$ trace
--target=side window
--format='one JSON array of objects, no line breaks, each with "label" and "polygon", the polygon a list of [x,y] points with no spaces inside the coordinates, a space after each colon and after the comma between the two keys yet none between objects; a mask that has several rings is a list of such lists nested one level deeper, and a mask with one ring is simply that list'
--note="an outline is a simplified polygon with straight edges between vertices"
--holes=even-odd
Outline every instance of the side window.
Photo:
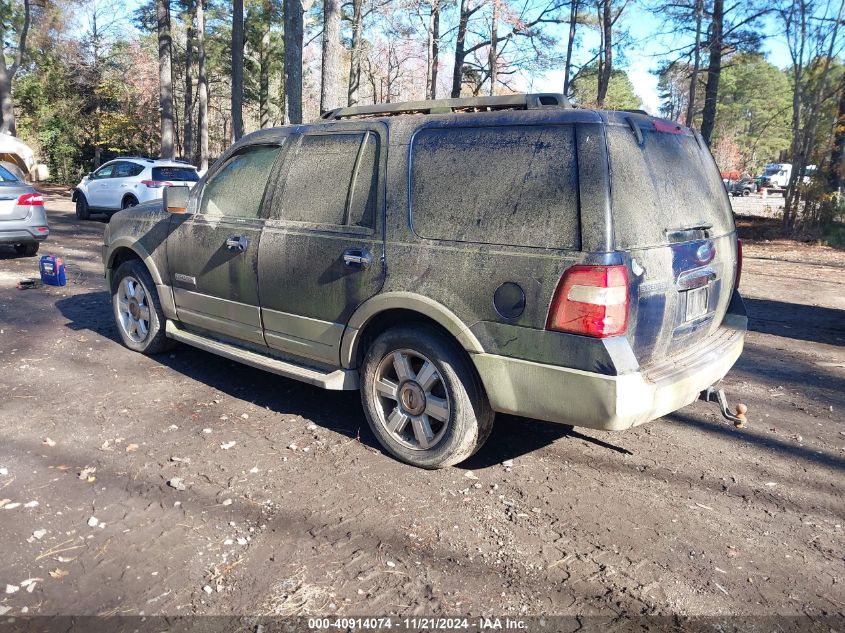
[{"label": "side window", "polygon": [[576,152],[573,126],[529,126],[423,129],[414,136],[411,163],[411,199],[413,228],[418,235],[427,239],[552,248],[579,248],[580,240]]},{"label": "side window", "polygon": [[135,169],[136,165],[132,163],[125,162],[121,162],[116,164],[113,174],[113,177],[119,178],[130,177],[135,175]]},{"label": "side window", "polygon": [[145,169],[144,165],[137,164],[135,163],[131,163],[131,169],[128,175],[133,177],[138,175],[142,173]]},{"label": "side window", "polygon": [[274,217],[286,220],[336,226],[351,225],[373,227],[377,193],[378,137],[372,133],[337,133],[333,134],[316,134],[303,136],[289,169],[280,201],[274,211]]},{"label": "side window", "polygon": [[103,167],[98,170],[94,173],[94,179],[103,179],[112,177],[115,168],[115,164],[111,164]]},{"label": "side window", "polygon": [[200,205],[200,213],[212,216],[222,216],[248,218],[259,218],[262,199],[274,163],[280,151],[280,146],[261,146],[246,147],[237,154],[229,158],[226,162],[205,184]]}]

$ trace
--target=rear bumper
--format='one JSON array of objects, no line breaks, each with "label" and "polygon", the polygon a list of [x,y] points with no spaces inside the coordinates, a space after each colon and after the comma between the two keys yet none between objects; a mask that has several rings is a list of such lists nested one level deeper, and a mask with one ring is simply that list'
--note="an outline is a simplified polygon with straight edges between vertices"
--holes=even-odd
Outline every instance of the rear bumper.
[{"label": "rear bumper", "polygon": [[13,244],[39,242],[46,240],[49,235],[49,227],[45,232],[38,231],[36,227],[25,227],[7,228],[0,225],[0,244]]},{"label": "rear bumper", "polygon": [[728,319],[705,347],[696,349],[685,361],[673,360],[670,370],[666,367],[614,376],[606,375],[489,354],[472,355],[494,411],[554,422],[605,430],[622,430],[662,417],[693,402],[701,391],[722,379],[732,367],[742,352],[745,334],[744,317],[732,322]]}]

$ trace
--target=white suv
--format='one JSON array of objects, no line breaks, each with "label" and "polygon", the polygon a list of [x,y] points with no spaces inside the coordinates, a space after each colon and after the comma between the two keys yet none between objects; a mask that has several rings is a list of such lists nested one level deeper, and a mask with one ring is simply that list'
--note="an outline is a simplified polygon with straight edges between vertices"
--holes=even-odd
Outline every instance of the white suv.
[{"label": "white suv", "polygon": [[164,187],[184,185],[191,187],[200,179],[196,168],[189,164],[175,161],[144,158],[122,158],[108,162],[95,171],[86,175],[73,191],[72,199],[76,204],[76,217],[81,220],[87,220],[92,212],[102,212],[108,214],[146,202],[162,198]]}]

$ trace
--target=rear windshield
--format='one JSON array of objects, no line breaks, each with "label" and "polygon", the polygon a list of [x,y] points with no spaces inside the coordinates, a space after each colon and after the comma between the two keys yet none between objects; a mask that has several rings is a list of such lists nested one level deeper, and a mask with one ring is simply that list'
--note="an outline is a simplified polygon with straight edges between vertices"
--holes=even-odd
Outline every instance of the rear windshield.
[{"label": "rear windshield", "polygon": [[702,149],[693,136],[644,130],[642,147],[630,127],[608,126],[607,131],[611,170],[611,195],[616,247],[621,249],[664,245],[670,242],[669,234],[693,228],[708,227],[708,235],[715,237],[729,233],[734,229],[731,207],[717,167],[706,149]]},{"label": "rear windshield", "polygon": [[152,170],[152,179],[158,181],[186,181],[195,182],[200,180],[196,170],[190,167],[154,167]]}]

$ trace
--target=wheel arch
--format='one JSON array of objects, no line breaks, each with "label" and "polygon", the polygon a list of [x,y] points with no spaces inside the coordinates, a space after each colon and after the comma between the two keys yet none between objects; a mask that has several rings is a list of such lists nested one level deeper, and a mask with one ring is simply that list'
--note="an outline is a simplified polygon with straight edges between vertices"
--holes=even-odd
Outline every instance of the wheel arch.
[{"label": "wheel arch", "polygon": [[354,368],[359,367],[370,342],[383,332],[393,326],[411,323],[421,323],[434,326],[455,341],[459,347],[469,353],[483,352],[481,344],[465,323],[447,307],[427,297],[406,292],[395,292],[376,296],[363,303],[351,317],[342,337],[340,353],[341,365],[345,368]]},{"label": "wheel arch", "polygon": [[111,291],[114,273],[117,268],[126,261],[135,260],[140,261],[148,271],[154,282],[162,309],[166,317],[170,319],[177,319],[177,314],[173,294],[169,283],[163,280],[161,273],[150,254],[136,241],[128,237],[117,239],[110,244],[105,266],[107,285]]},{"label": "wheel arch", "polygon": [[81,194],[84,196],[84,194],[80,189],[76,188],[74,188],[72,192],[71,201],[76,202]]},{"label": "wheel arch", "polygon": [[114,271],[119,266],[126,261],[133,259],[140,260],[148,270],[156,285],[164,285],[161,274],[150,254],[136,241],[131,240],[127,238],[119,238],[109,245],[109,252],[106,264],[106,268],[109,284],[111,284],[111,277]]},{"label": "wheel arch", "polygon": [[127,199],[131,198],[135,200],[137,205],[137,203],[139,203],[138,197],[134,193],[128,192],[122,197],[121,202],[121,206],[122,208]]}]

